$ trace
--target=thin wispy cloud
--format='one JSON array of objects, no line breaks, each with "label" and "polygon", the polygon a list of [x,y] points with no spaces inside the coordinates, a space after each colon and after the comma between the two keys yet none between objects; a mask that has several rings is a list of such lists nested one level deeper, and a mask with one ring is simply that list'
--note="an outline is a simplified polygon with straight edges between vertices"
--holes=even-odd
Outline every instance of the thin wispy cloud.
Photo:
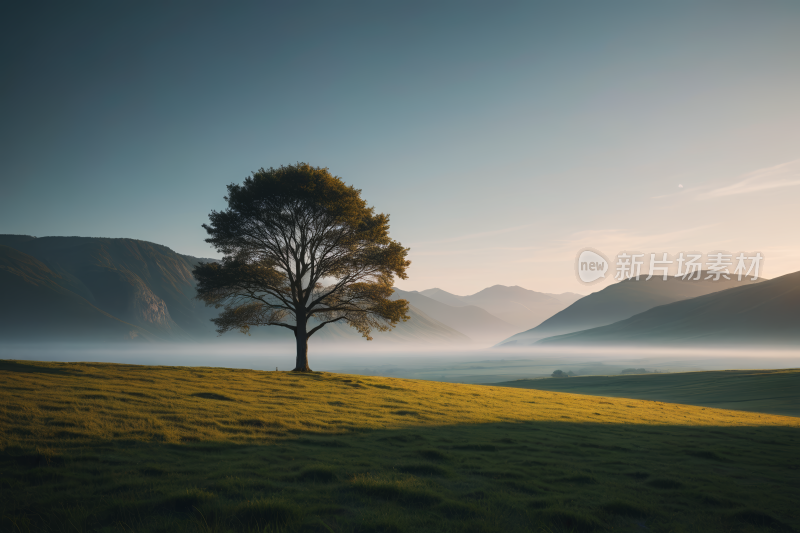
[{"label": "thin wispy cloud", "polygon": [[653,200],[683,196],[684,198],[694,200],[703,200],[722,197],[756,193],[762,191],[780,188],[800,186],[800,159],[761,169],[739,176],[735,182],[727,185],[718,184],[707,186],[688,188],[681,185],[673,192],[651,197]]},{"label": "thin wispy cloud", "polygon": [[689,193],[690,189],[681,189],[677,192],[650,197],[652,198],[650,199],[656,199],[669,198],[674,197],[681,194],[685,194]]},{"label": "thin wispy cloud", "polygon": [[745,175],[738,181],[730,185],[716,188],[700,193],[699,198],[703,199],[754,193],[779,188],[800,186],[800,159],[754,171]]}]

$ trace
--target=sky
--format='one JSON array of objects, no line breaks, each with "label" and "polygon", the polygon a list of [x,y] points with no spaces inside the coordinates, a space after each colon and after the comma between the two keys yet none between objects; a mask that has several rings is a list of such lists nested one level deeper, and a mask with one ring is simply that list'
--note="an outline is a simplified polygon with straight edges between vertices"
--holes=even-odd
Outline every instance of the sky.
[{"label": "sky", "polygon": [[495,284],[516,285],[536,291],[590,293],[604,285],[581,285],[575,274],[575,255],[587,246],[612,256],[623,250],[657,253],[759,252],[765,257],[761,274],[769,278],[800,270],[800,60],[800,3],[795,1],[709,2],[123,2],[5,2],[0,9],[0,55],[3,67],[0,102],[0,233],[134,238],[163,244],[181,253],[204,257],[219,256],[204,240],[209,211],[224,209],[225,186],[259,169],[303,162],[326,168],[360,190],[368,203],[391,217],[391,236],[410,249],[409,279],[396,284],[405,291],[438,287],[457,294],[470,294]]}]

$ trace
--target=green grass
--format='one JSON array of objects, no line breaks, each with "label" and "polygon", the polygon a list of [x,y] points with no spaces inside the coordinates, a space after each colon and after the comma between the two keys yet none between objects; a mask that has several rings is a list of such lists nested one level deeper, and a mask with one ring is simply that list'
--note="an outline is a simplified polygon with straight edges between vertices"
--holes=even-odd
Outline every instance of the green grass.
[{"label": "green grass", "polygon": [[264,532],[580,532],[584,531],[731,532],[791,531],[800,528],[800,456],[800,419],[637,400],[590,397],[543,391],[317,373],[306,375],[226,369],[16,362],[3,361],[0,372],[0,531],[17,532]]},{"label": "green grass", "polygon": [[793,416],[800,416],[800,369],[784,370],[739,370],[630,375],[608,376],[587,376],[575,378],[528,379],[494,384],[492,385],[611,397],[632,398],[719,408]]}]

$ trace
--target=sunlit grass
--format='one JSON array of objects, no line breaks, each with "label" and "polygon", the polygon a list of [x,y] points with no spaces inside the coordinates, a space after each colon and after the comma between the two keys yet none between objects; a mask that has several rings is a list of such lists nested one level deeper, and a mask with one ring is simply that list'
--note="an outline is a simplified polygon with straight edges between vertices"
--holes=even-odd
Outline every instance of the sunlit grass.
[{"label": "sunlit grass", "polygon": [[322,373],[302,374],[209,368],[183,368],[101,364],[0,362],[0,489],[3,502],[0,531],[645,531],[767,531],[798,526],[800,419],[648,401],[586,396],[531,390]]},{"label": "sunlit grass", "polygon": [[2,445],[59,445],[100,440],[131,439],[169,443],[204,441],[264,444],[298,434],[346,434],[353,431],[512,421],[565,421],[580,423],[716,426],[777,425],[800,426],[800,419],[621,398],[602,398],[534,390],[323,373],[306,374],[211,368],[161,367],[103,364],[2,362],[2,386]]}]

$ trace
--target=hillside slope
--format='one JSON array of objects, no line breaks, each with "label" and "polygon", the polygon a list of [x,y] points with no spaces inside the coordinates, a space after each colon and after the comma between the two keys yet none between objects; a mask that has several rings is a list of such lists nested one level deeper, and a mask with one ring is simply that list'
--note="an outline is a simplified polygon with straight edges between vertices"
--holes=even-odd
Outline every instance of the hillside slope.
[{"label": "hillside slope", "polygon": [[657,307],[610,325],[540,340],[538,344],[550,346],[567,345],[696,345],[700,346],[785,345],[796,347],[800,345],[800,271],[763,282],[741,286]]},{"label": "hillside slope", "polygon": [[536,292],[517,286],[512,287],[500,285],[495,285],[468,296],[457,296],[437,288],[420,291],[420,294],[450,306],[459,307],[471,305],[482,308],[494,316],[513,326],[519,330],[533,327],[580,299],[581,295],[570,293],[556,295]]},{"label": "hillside slope", "polygon": [[763,413],[800,417],[800,370],[790,370],[738,370],[604,376],[586,376],[574,378],[555,378],[520,380],[494,384],[492,385],[609,397],[630,398]]},{"label": "hillside slope", "polygon": [[113,341],[153,339],[153,335],[134,325],[120,320],[103,311],[72,290],[76,287],[71,281],[55,273],[38,260],[13,248],[0,245],[0,287],[2,287],[3,303],[0,307],[0,339],[16,341],[47,340],[78,340],[90,336],[100,341]]},{"label": "hillside slope", "polygon": [[582,298],[536,327],[513,336],[501,342],[497,346],[522,346],[531,345],[544,338],[607,325],[626,319],[657,306],[688,299],[723,290],[740,285],[749,285],[754,283],[748,279],[744,279],[740,282],[735,279],[714,281],[708,280],[703,275],[701,280],[686,280],[676,277],[669,277],[666,281],[657,277],[647,280],[643,277],[638,281],[632,278],[612,285]]},{"label": "hillside slope", "polygon": [[467,336],[478,343],[492,344],[518,331],[516,327],[501,320],[480,307],[472,305],[466,305],[454,307],[425,296],[418,291],[405,291],[395,288],[392,299],[406,299],[412,305],[433,319]]},{"label": "hillside slope", "polygon": [[191,272],[193,266],[188,257],[179,255],[167,247],[148,242],[121,238],[52,237],[21,239],[17,236],[0,235],[0,245],[4,242],[44,263],[52,271],[68,281],[75,292],[100,309],[121,320],[135,325],[163,339],[178,340],[214,337],[213,326],[208,319],[218,313],[212,308],[207,308],[200,302],[193,300],[195,293],[195,282]]},{"label": "hillside slope", "polygon": [[464,299],[465,297],[456,295],[438,288],[431,288],[433,289],[428,289],[418,292],[422,295],[448,305],[456,307],[470,305]]},{"label": "hillside slope", "polygon": [[[373,331],[372,336],[374,345],[381,346],[397,343],[442,344],[468,344],[472,342],[471,338],[452,328],[432,318],[414,305],[409,305],[409,312],[410,320],[401,322],[394,328],[386,332]],[[359,331],[345,324],[337,323],[327,325],[313,335],[310,342],[330,341],[365,342]]]},{"label": "hillside slope", "polygon": [[[398,344],[405,345],[413,344],[437,346],[450,345],[456,346],[472,344],[472,339],[430,317],[414,306],[409,305],[409,321],[398,323],[396,327],[386,332],[372,331],[373,341],[366,341],[356,329],[340,322],[328,324],[311,336],[309,342],[311,347],[327,344],[354,344],[367,347],[367,342],[376,347],[385,347]],[[251,327],[248,336],[232,330],[218,339],[223,342],[246,343],[274,342],[294,343],[293,333],[286,328],[274,326]],[[319,323],[312,319],[308,322],[310,329]]]},{"label": "hillside slope", "polygon": [[[0,235],[0,245],[5,244],[30,258],[47,271],[57,285],[69,291],[116,322],[136,326],[131,331],[141,335],[140,339],[152,339],[166,341],[211,341],[216,339],[215,326],[209,321],[220,312],[194,299],[196,292],[192,270],[201,261],[214,261],[180,254],[162,245],[130,239],[71,237],[51,237],[37,238],[19,235]],[[102,320],[81,326],[80,321],[87,313],[74,313],[62,320],[76,326],[68,330],[62,327],[53,329],[56,320],[38,321],[35,315],[21,314],[14,319],[15,328],[0,329],[0,340],[11,340],[11,336],[32,340],[67,338],[71,340],[96,341],[120,338],[114,326],[107,332],[102,331]],[[412,307],[409,321],[400,323],[390,332],[376,332],[374,336],[379,343],[406,342],[441,344],[467,344],[471,340],[460,332],[430,317],[418,309]],[[267,342],[275,340],[293,340],[292,333],[284,328],[254,328],[252,338],[230,333],[218,339],[223,342]],[[343,324],[329,324],[312,338],[316,341],[348,340],[361,342],[361,335],[355,330]],[[47,302],[47,295],[24,292],[33,290],[31,285],[8,288],[9,302],[30,301]],[[59,305],[47,307],[53,318],[69,308]],[[5,282],[0,278],[0,292],[6,290]],[[25,330],[25,336],[13,332]]]},{"label": "hillside slope", "polygon": [[456,531],[480,533],[646,531],[759,532],[796,530],[799,525],[796,440],[800,437],[800,419],[630,399],[604,398],[542,391],[324,373],[263,372],[214,368],[0,361],[0,446],[2,512],[0,531],[64,532],[64,524],[77,531],[207,531],[303,533],[317,531],[387,532],[391,533]]}]

